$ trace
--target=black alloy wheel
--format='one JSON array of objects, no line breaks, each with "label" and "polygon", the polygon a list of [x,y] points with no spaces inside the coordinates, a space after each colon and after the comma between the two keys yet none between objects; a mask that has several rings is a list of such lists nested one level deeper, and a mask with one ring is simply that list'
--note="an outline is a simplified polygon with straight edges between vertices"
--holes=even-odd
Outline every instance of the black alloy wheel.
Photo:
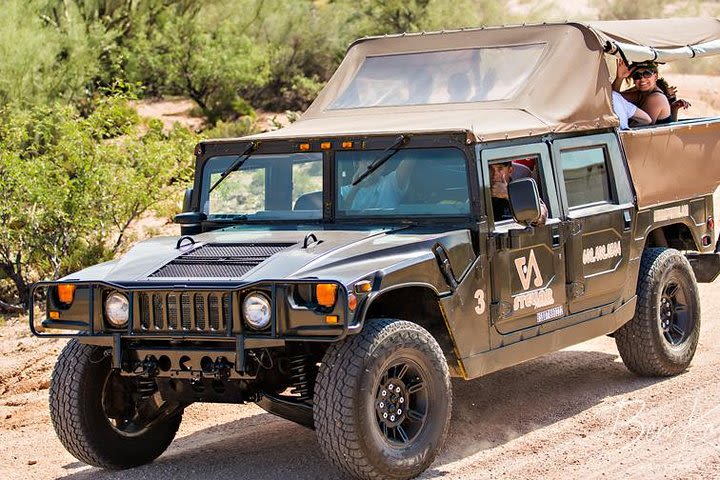
[{"label": "black alloy wheel", "polygon": [[662,293],[660,301],[659,314],[660,327],[667,342],[673,346],[679,346],[687,340],[689,333],[693,331],[693,319],[688,310],[687,296],[683,287],[677,280],[669,280]]},{"label": "black alloy wheel", "polygon": [[415,440],[424,427],[429,407],[429,397],[427,388],[420,367],[409,359],[387,368],[379,382],[376,392],[376,412],[378,425],[389,444],[400,445],[407,444]]}]

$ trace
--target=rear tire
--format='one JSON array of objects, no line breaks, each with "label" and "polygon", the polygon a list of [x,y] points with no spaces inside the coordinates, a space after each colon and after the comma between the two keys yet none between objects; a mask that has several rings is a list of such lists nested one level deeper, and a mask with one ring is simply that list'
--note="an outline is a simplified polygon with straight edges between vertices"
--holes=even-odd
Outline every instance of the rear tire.
[{"label": "rear tire", "polygon": [[161,402],[156,392],[151,398],[140,399],[132,381],[112,369],[110,357],[106,356],[104,348],[82,344],[73,338],[64,348],[53,371],[49,394],[51,420],[61,442],[70,453],[78,459],[92,466],[108,469],[126,469],[151,462],[166,450],[173,439],[180,425],[182,414],[180,406]]},{"label": "rear tire", "polygon": [[648,248],[643,254],[638,282],[637,293],[638,301],[634,318],[615,333],[616,344],[623,360],[628,369],[641,376],[670,376],[679,374],[688,367],[694,355],[699,338],[700,328],[700,304],[695,276],[687,259],[678,250],[663,248]]},{"label": "rear tire", "polygon": [[362,332],[330,347],[326,353],[317,376],[314,401],[314,420],[318,440],[327,458],[340,469],[356,478],[369,479],[410,479],[423,472],[433,461],[447,434],[451,412],[452,396],[449,373],[445,357],[435,339],[423,328],[410,322],[389,319],[366,322]]}]

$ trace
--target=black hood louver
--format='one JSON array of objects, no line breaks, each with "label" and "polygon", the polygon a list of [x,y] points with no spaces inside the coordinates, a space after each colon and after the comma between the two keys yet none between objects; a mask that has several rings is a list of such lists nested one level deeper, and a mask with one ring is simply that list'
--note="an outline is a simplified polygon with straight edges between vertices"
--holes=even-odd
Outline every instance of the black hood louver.
[{"label": "black hood louver", "polygon": [[162,267],[148,277],[163,278],[191,278],[195,277],[204,278],[239,278],[271,256],[295,244],[291,243],[274,244],[258,243],[250,243],[246,244],[206,244],[185,253]]}]

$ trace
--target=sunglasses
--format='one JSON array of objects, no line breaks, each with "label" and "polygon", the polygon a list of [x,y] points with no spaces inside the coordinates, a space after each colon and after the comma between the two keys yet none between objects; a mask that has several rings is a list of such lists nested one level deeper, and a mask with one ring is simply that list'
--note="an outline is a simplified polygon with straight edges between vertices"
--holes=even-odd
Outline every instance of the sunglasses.
[{"label": "sunglasses", "polygon": [[632,79],[635,80],[639,80],[643,78],[649,78],[656,73],[654,71],[648,70],[644,70],[642,71],[637,71],[632,74]]}]

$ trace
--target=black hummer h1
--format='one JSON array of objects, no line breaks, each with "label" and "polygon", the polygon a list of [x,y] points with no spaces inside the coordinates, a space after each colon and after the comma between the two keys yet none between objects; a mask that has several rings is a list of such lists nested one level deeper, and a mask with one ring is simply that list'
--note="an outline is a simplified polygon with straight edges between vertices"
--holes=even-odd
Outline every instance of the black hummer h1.
[{"label": "black hummer h1", "polygon": [[[450,376],[471,379],[603,334],[613,334],[624,362],[640,375],[674,375],[688,367],[699,339],[700,315],[696,281],[712,281],[718,272],[712,201],[718,177],[720,120],[700,119],[620,132],[610,105],[610,75],[605,57],[614,53],[639,62],[646,51],[671,56],[675,50],[624,44],[614,39],[639,23],[529,25],[525,26],[365,39],[355,43],[335,76],[301,120],[286,129],[236,140],[204,141],[197,146],[195,184],[187,193],[179,238],[157,238],[140,243],[119,260],[96,265],[55,282],[36,283],[33,297],[46,299],[46,316],[30,327],[41,336],[77,329],[59,358],[50,387],[51,419],[62,442],[77,459],[102,468],[126,468],[152,461],[166,449],[176,433],[185,407],[195,402],[256,403],[268,411],[315,429],[326,457],[344,471],[361,478],[411,478],[429,466],[447,434],[452,402]],[[695,19],[692,26],[673,20],[643,22],[644,30],[656,32],[719,30],[716,22]]]}]

